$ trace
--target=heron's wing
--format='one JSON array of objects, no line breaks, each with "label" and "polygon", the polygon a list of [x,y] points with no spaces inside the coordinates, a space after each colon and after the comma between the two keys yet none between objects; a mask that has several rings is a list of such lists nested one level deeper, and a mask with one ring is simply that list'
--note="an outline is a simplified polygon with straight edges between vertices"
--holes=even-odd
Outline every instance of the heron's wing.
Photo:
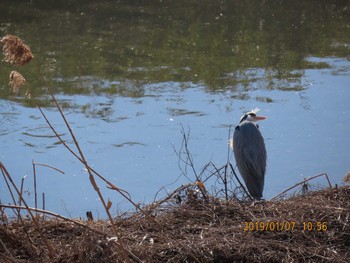
[{"label": "heron's wing", "polygon": [[236,129],[234,133],[233,140],[235,142],[234,149],[233,148],[236,161],[239,171],[241,175],[244,180],[250,194],[256,199],[260,199],[262,196],[266,166],[266,153],[265,144],[262,136],[260,132],[255,124],[251,122],[242,122]]}]

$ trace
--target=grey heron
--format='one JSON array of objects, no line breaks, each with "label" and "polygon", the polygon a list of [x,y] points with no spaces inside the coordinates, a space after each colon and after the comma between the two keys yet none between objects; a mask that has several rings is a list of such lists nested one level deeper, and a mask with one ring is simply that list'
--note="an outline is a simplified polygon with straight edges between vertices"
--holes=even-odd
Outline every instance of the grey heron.
[{"label": "grey heron", "polygon": [[266,163],[267,155],[264,140],[259,130],[258,125],[254,122],[266,119],[266,117],[261,116],[257,116],[258,107],[242,116],[239,125],[235,129],[233,137],[233,149],[238,169],[244,181],[251,196],[255,199],[260,200],[262,197],[266,167]]}]

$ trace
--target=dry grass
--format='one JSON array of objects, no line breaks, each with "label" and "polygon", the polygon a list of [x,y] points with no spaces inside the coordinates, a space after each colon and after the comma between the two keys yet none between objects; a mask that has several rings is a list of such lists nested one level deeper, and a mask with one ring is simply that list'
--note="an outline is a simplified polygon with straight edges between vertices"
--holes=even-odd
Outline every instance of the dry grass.
[{"label": "dry grass", "polygon": [[[115,219],[120,235],[120,241],[127,250],[143,262],[195,262],[193,255],[198,262],[348,262],[350,241],[350,187],[318,191],[302,196],[294,197],[284,201],[271,201],[252,203],[243,203],[235,201],[223,202],[215,199],[206,204],[201,200],[176,205],[174,199],[155,210],[146,210],[164,227],[160,227],[141,213],[135,213],[128,216],[121,216]],[[42,230],[53,245],[55,250],[54,258],[49,258],[47,249],[40,234],[36,230],[31,221],[4,223],[0,228],[0,238],[4,244],[0,248],[0,262],[11,262],[11,258],[15,258],[17,262],[125,262],[112,235],[110,221],[79,222],[88,226],[76,225],[69,221],[59,219],[41,220]],[[246,222],[277,222],[295,222],[294,231],[280,230],[244,230]],[[307,231],[303,229],[303,222],[323,222],[328,229]],[[132,263],[137,259],[130,257]]]}]

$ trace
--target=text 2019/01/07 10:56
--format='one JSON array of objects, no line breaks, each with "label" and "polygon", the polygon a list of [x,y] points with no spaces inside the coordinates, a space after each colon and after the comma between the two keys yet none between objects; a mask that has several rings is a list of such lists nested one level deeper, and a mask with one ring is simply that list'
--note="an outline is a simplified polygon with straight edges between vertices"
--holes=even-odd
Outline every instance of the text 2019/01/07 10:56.
[{"label": "text 2019/01/07 10:56", "polygon": [[282,222],[276,221],[254,221],[256,222],[250,221],[251,222],[246,221],[245,223],[244,221],[244,231],[293,231],[299,229],[305,231],[317,231],[321,232],[323,231],[327,231],[328,227],[328,226],[327,222],[315,221],[305,221],[298,223],[295,221],[280,221]]}]

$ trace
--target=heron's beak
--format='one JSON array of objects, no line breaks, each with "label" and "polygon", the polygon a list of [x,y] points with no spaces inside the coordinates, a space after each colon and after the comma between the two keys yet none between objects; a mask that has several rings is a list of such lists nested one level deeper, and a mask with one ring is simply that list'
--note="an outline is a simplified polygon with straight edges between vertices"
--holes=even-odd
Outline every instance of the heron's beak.
[{"label": "heron's beak", "polygon": [[265,120],[267,117],[263,116],[255,116],[255,121]]}]

